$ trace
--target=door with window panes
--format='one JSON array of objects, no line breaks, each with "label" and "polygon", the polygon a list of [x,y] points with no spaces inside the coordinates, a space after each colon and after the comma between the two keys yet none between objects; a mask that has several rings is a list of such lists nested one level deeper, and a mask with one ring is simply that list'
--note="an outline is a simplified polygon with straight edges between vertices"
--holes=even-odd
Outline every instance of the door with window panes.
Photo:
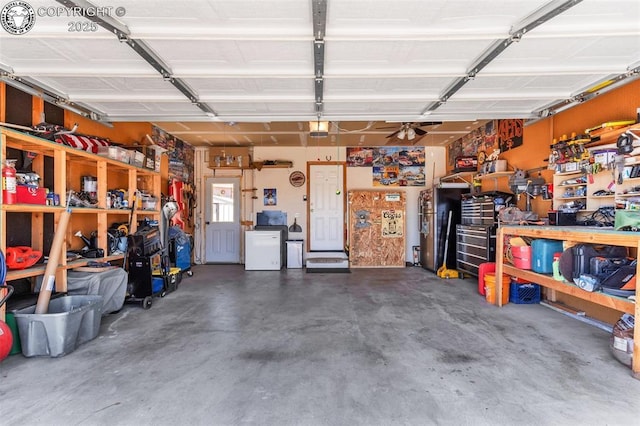
[{"label": "door with window panes", "polygon": [[240,263],[241,238],[240,209],[240,178],[206,178],[206,185],[207,203],[205,211],[205,244],[206,248],[205,257],[205,263]]}]

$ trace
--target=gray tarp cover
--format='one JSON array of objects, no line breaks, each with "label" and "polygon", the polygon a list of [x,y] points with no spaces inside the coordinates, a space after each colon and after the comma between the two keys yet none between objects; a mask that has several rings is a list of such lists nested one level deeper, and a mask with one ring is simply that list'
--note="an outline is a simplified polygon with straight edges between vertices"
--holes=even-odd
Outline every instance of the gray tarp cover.
[{"label": "gray tarp cover", "polygon": [[107,270],[102,272],[89,272],[69,271],[67,287],[69,295],[103,295],[103,306],[102,311],[103,315],[120,310],[123,306],[126,294],[128,279],[128,274],[121,268]]}]

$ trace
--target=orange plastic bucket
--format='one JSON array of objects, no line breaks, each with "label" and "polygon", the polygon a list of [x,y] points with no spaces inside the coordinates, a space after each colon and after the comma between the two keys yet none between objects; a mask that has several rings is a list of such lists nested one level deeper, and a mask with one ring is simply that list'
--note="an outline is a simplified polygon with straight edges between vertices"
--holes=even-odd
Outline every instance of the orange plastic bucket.
[{"label": "orange plastic bucket", "polygon": [[[496,280],[495,273],[488,273],[484,275],[485,289],[485,296],[488,303],[496,305],[496,297],[497,293],[496,288]],[[508,304],[509,300],[509,293],[510,279],[508,275],[504,274],[502,276],[502,305]]]}]

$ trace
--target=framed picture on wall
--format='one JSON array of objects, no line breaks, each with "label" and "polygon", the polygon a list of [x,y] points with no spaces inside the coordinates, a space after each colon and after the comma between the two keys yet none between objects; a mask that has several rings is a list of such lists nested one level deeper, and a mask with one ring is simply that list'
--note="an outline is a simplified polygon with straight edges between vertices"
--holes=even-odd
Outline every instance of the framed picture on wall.
[{"label": "framed picture on wall", "polygon": [[277,190],[274,188],[265,188],[264,191],[264,205],[267,206],[273,206],[277,205]]}]

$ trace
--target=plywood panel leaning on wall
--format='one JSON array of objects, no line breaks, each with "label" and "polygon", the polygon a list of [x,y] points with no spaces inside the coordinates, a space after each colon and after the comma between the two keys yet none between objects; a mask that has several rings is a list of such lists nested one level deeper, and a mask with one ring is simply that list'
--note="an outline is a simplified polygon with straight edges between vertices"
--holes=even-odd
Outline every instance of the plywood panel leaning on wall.
[{"label": "plywood panel leaning on wall", "polygon": [[351,267],[405,267],[405,213],[406,204],[405,193],[400,191],[353,190],[348,192],[349,214],[349,239],[350,247],[349,258]]}]

